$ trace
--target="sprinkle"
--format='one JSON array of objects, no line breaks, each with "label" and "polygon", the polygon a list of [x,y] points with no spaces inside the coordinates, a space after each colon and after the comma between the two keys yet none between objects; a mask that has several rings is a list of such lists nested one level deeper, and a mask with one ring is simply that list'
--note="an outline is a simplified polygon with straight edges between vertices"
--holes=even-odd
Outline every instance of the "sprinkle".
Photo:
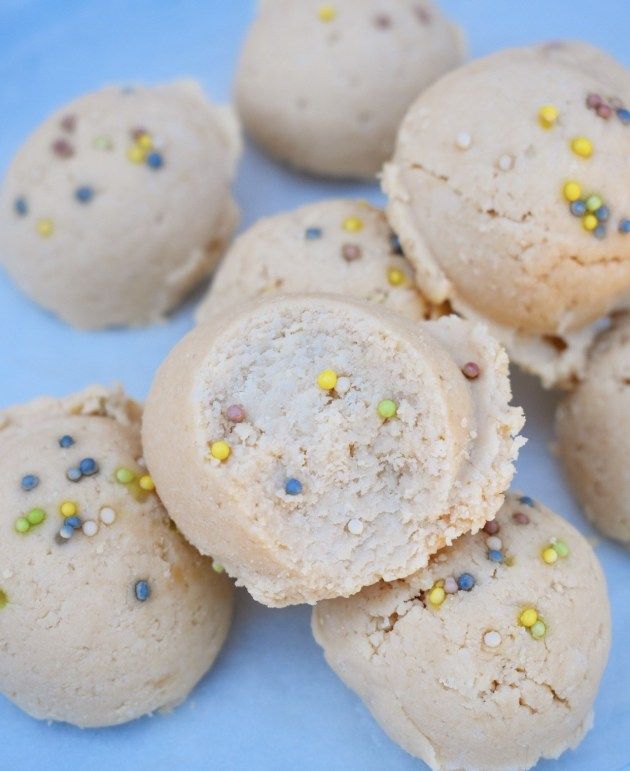
[{"label": "sprinkle", "polygon": [[82,527],[82,521],[79,516],[75,516],[71,516],[67,518],[65,522],[65,526],[71,527],[74,531]]},{"label": "sprinkle", "polygon": [[503,544],[501,538],[495,536],[491,536],[486,539],[486,545],[489,550],[501,550]]},{"label": "sprinkle", "polygon": [[472,138],[470,134],[466,132],[461,132],[456,135],[455,143],[458,148],[462,150],[466,150],[469,149],[472,143]]},{"label": "sprinkle", "polygon": [[563,194],[566,200],[570,202],[575,202],[580,198],[582,190],[580,184],[574,181],[566,182],[563,188]]},{"label": "sprinkle", "polygon": [[117,481],[122,484],[129,484],[134,481],[135,477],[136,477],[135,472],[128,468],[124,467],[121,467],[116,470],[115,475]]},{"label": "sprinkle", "polygon": [[524,627],[529,628],[533,626],[538,620],[538,615],[537,611],[533,608],[529,607],[524,609],[519,616],[519,624]]},{"label": "sprinkle", "polygon": [[79,468],[75,467],[72,467],[67,470],[66,475],[69,481],[78,482],[82,478],[82,474]]},{"label": "sprinkle", "polygon": [[1,589],[0,590],[0,610],[4,609],[8,603],[8,597],[5,591]]},{"label": "sprinkle", "polygon": [[146,158],[146,163],[150,168],[155,169],[159,169],[163,167],[164,163],[163,157],[160,153],[156,152],[150,152]]},{"label": "sprinkle", "polygon": [[54,231],[54,224],[52,220],[48,218],[44,218],[38,220],[36,224],[36,229],[39,235],[44,238],[50,237]]},{"label": "sprinkle", "polygon": [[152,492],[155,491],[155,485],[154,481],[150,475],[144,475],[140,477],[140,478],[138,483],[141,489],[148,492]]},{"label": "sprinkle", "polygon": [[444,584],[444,591],[448,594],[453,594],[457,593],[458,589],[459,589],[457,580],[452,576],[450,576],[445,579]]},{"label": "sprinkle", "polygon": [[30,525],[35,526],[40,524],[46,519],[46,514],[44,510],[40,508],[34,508],[27,513],[26,518],[29,524]]},{"label": "sprinkle", "polygon": [[93,458],[88,457],[81,460],[79,465],[79,469],[84,476],[90,476],[96,474],[99,470],[98,464],[96,462]]},{"label": "sprinkle", "polygon": [[25,491],[29,491],[35,489],[39,484],[39,479],[36,475],[28,474],[23,476],[21,480],[21,488]]},{"label": "sprinkle", "polygon": [[343,229],[349,232],[358,232],[362,230],[364,226],[363,221],[357,217],[353,216],[345,219],[342,225]]},{"label": "sprinkle", "polygon": [[306,240],[317,240],[321,238],[323,234],[322,228],[317,227],[310,227],[305,230],[304,236]]},{"label": "sprinkle", "polygon": [[149,584],[147,580],[140,580],[135,583],[134,589],[134,593],[137,600],[141,602],[145,602],[150,598],[151,594],[151,589]]},{"label": "sprinkle", "polygon": [[602,104],[602,99],[600,95],[595,93],[588,93],[586,100],[586,106],[590,109],[595,109]]},{"label": "sprinkle", "polygon": [[467,379],[475,379],[479,377],[481,371],[479,365],[474,362],[467,362],[462,368],[462,372]]},{"label": "sprinkle", "polygon": [[94,191],[92,187],[86,186],[81,186],[75,190],[74,195],[77,201],[84,204],[88,203],[92,200],[94,196]]},{"label": "sprinkle", "polygon": [[542,620],[538,619],[529,629],[531,636],[535,639],[539,639],[543,638],[546,634],[547,629],[545,624]]},{"label": "sprinkle", "polygon": [[346,394],[350,390],[351,384],[350,379],[342,376],[338,378],[337,383],[335,389],[338,394],[342,396]]},{"label": "sprinkle", "polygon": [[63,448],[67,448],[73,445],[75,441],[72,436],[67,435],[63,435],[58,441],[59,446]]},{"label": "sprinkle", "polygon": [[106,525],[112,525],[116,518],[116,513],[114,509],[106,506],[101,508],[99,514],[101,522]]},{"label": "sprinkle", "polygon": [[63,525],[58,532],[59,538],[68,541],[74,534],[74,530],[71,526]]},{"label": "sprinkle", "polygon": [[350,533],[354,535],[359,535],[363,532],[364,528],[364,523],[360,519],[352,518],[347,524],[347,528]]},{"label": "sprinkle", "polygon": [[599,222],[605,222],[609,219],[610,213],[608,206],[602,205],[594,212]]},{"label": "sprinkle", "polygon": [[586,212],[586,206],[585,202],[581,200],[573,201],[570,206],[570,210],[573,215],[577,217],[582,217]]},{"label": "sprinkle", "polygon": [[596,238],[600,239],[600,240],[604,238],[606,234],[606,231],[604,226],[600,224],[594,229],[593,234]]},{"label": "sprinkle", "polygon": [[471,591],[475,584],[475,579],[471,574],[467,573],[462,573],[457,580],[457,584],[459,589],[463,591]]},{"label": "sprinkle", "polygon": [[379,402],[377,408],[378,413],[382,418],[387,419],[391,418],[396,417],[397,413],[397,406],[395,402],[389,399],[386,399]]},{"label": "sprinkle", "polygon": [[558,540],[552,540],[552,546],[558,555],[559,558],[566,558],[569,554],[569,549],[565,542]]},{"label": "sprinkle", "polygon": [[400,286],[406,283],[406,274],[401,270],[397,268],[389,268],[387,272],[388,282],[393,286]]},{"label": "sprinkle", "polygon": [[575,137],[570,144],[571,150],[577,155],[584,158],[589,158],[593,152],[593,144],[587,137]]},{"label": "sprinkle", "polygon": [[624,218],[619,221],[618,229],[619,233],[624,234],[630,233],[630,218]]},{"label": "sprinkle", "polygon": [[231,447],[226,441],[220,440],[212,443],[210,450],[211,456],[216,459],[223,462],[230,456],[231,452]]},{"label": "sprinkle", "polygon": [[393,252],[398,255],[402,255],[404,254],[402,246],[400,239],[398,235],[393,232],[390,236],[390,247]]},{"label": "sprinkle", "polygon": [[68,114],[61,119],[60,124],[61,129],[69,133],[74,132],[76,125],[76,116]]},{"label": "sprinkle", "polygon": [[513,514],[513,518],[516,523],[520,525],[526,525],[530,523],[529,517],[525,514],[521,512],[516,512]]},{"label": "sprinkle", "polygon": [[616,114],[620,121],[626,126],[630,122],[630,110],[624,108],[620,108],[616,110]]},{"label": "sprinkle", "polygon": [[596,109],[596,114],[603,119],[608,120],[611,116],[613,112],[612,108],[609,105],[601,103]]},{"label": "sprinkle", "polygon": [[294,478],[290,478],[286,480],[284,489],[286,494],[291,496],[300,495],[303,490],[303,485],[298,479]]},{"label": "sprinkle", "polygon": [[495,520],[486,522],[483,529],[488,535],[495,535],[500,529],[500,524]]},{"label": "sprinkle", "polygon": [[582,221],[584,229],[588,231],[594,231],[598,224],[598,220],[594,214],[586,214]]},{"label": "sprinkle", "polygon": [[212,568],[215,572],[219,574],[224,572],[225,570],[224,566],[219,562],[213,559],[212,564]]},{"label": "sprinkle", "polygon": [[30,528],[30,524],[26,517],[20,517],[15,520],[14,525],[15,530],[19,533],[23,534],[27,532]]},{"label": "sprinkle", "polygon": [[374,23],[377,28],[382,29],[386,29],[391,27],[391,18],[385,14],[378,14],[374,19]]},{"label": "sprinkle", "polygon": [[492,630],[485,633],[483,637],[483,642],[487,647],[491,648],[495,648],[499,647],[502,641],[501,635],[496,630]]},{"label": "sprinkle", "polygon": [[597,195],[592,195],[587,198],[586,203],[586,207],[589,212],[595,212],[600,209],[603,204],[601,197]]},{"label": "sprinkle", "polygon": [[417,5],[414,10],[417,17],[421,23],[426,25],[431,22],[431,16],[427,10],[423,7],[421,5]]},{"label": "sprinkle", "polygon": [[228,407],[226,411],[226,416],[229,421],[235,423],[240,423],[244,420],[246,415],[245,410],[243,406],[239,404],[233,404]]},{"label": "sprinkle", "polygon": [[343,259],[348,262],[352,262],[356,260],[361,258],[362,254],[362,249],[358,245],[354,244],[343,244],[341,251]]},{"label": "sprinkle", "polygon": [[554,564],[558,559],[558,554],[552,546],[548,546],[543,549],[541,553],[541,557],[546,564]]},{"label": "sprinkle", "polygon": [[64,139],[58,139],[53,142],[52,147],[52,152],[56,155],[61,158],[68,158],[74,155],[74,149],[68,141]]},{"label": "sprinkle", "polygon": [[487,554],[488,558],[492,561],[502,563],[504,558],[502,552],[498,550],[489,550]]},{"label": "sprinkle", "polygon": [[93,147],[98,150],[103,151],[112,149],[112,141],[108,137],[100,135],[100,136],[95,137],[92,143]]},{"label": "sprinkle", "polygon": [[82,530],[84,534],[88,537],[93,537],[98,533],[99,527],[97,522],[93,520],[86,520],[82,526]]},{"label": "sprinkle", "polygon": [[28,214],[28,205],[26,199],[23,197],[17,197],[14,202],[14,210],[18,216],[23,217]]},{"label": "sprinkle", "polygon": [[317,385],[323,390],[330,390],[334,389],[337,382],[337,373],[333,370],[328,369],[321,371],[317,378]]},{"label": "sprinkle", "polygon": [[62,516],[67,517],[74,516],[77,512],[78,509],[76,503],[69,501],[63,501],[59,507],[59,511]]},{"label": "sprinkle", "polygon": [[336,17],[336,11],[333,5],[329,3],[324,4],[320,5],[317,11],[317,16],[320,21],[325,22],[329,22],[333,21]]},{"label": "sprinkle", "polygon": [[428,597],[430,603],[435,606],[438,607],[443,603],[446,597],[445,589],[441,586],[436,585],[430,590]]},{"label": "sprinkle", "polygon": [[514,166],[515,160],[513,156],[506,154],[500,157],[498,161],[498,165],[499,169],[503,171],[507,171],[511,170]]},{"label": "sprinkle", "polygon": [[141,128],[132,130],[131,134],[137,145],[143,149],[147,150],[151,150],[154,146],[152,137],[149,132]]},{"label": "sprinkle", "polygon": [[133,145],[127,149],[127,159],[133,163],[140,164],[144,162],[146,158],[146,153],[142,148],[137,145]]},{"label": "sprinkle", "polygon": [[559,116],[559,111],[554,105],[544,105],[539,109],[538,114],[539,122],[542,127],[546,129],[552,128],[556,123]]}]

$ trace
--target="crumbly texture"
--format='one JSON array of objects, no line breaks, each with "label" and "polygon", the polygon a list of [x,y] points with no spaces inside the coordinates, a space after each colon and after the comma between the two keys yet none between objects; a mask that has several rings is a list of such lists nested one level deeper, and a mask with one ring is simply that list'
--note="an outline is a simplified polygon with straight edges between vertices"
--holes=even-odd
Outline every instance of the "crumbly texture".
[{"label": "crumbly texture", "polygon": [[374,177],[392,153],[397,128],[408,106],[426,86],[463,61],[465,47],[461,31],[444,17],[436,5],[426,0],[339,0],[329,4],[314,0],[271,0],[260,3],[260,11],[249,31],[240,58],[235,84],[237,107],[248,133],[269,153],[298,168],[315,174],[336,177]]},{"label": "crumbly texture", "polygon": [[364,202],[348,200],[328,200],[261,220],[237,239],[226,255],[214,279],[207,296],[198,308],[196,319],[201,323],[215,315],[228,312],[241,302],[277,293],[331,292],[363,299],[386,306],[412,319],[421,319],[429,316],[429,308],[415,284],[412,267],[404,257],[382,211]]},{"label": "crumbly texture", "polygon": [[[387,214],[416,270],[418,285],[431,302],[450,301],[454,309],[467,317],[485,320],[516,361],[541,376],[546,385],[568,383],[583,369],[586,328],[600,317],[627,303],[630,289],[630,233],[619,233],[620,224],[630,217],[630,124],[622,109],[630,107],[630,74],[623,66],[595,48],[579,43],[560,43],[536,47],[506,50],[476,61],[448,75],[425,91],[409,110],[401,126],[393,159],[384,170],[383,185],[389,199]],[[597,194],[610,212],[599,233],[585,229],[585,218],[572,214],[563,189],[567,181],[578,182],[582,201]],[[598,95],[612,112],[605,118],[586,105],[588,95]],[[591,142],[592,154],[589,158],[575,154],[570,144],[578,136]],[[540,123],[539,110],[546,105],[557,109],[557,118],[547,129]]]},{"label": "crumbly texture", "polygon": [[[186,537],[204,553],[210,552],[262,603],[279,606],[350,594],[380,579],[401,577],[426,564],[429,555],[464,532],[480,528],[499,508],[514,471],[513,464],[521,440],[515,438],[523,423],[522,410],[511,407],[507,356],[482,327],[451,317],[435,322],[414,322],[371,304],[330,295],[285,295],[264,300],[194,329],[171,353],[158,372],[147,403],[143,431],[147,461],[166,506]],[[340,379],[332,391],[318,386],[318,374],[331,368]],[[232,453],[223,462],[211,456],[212,444],[227,441]],[[398,414],[388,420],[377,412],[381,400],[394,400]],[[479,363],[481,376],[468,381],[459,368],[471,360]],[[230,405],[242,405],[245,419],[236,424],[227,417]],[[288,479],[299,481],[302,490],[293,496],[284,489]]]},{"label": "crumbly texture", "polygon": [[[541,505],[521,502],[518,496],[510,495],[496,520],[505,557],[503,564],[488,559],[488,533],[464,536],[451,547],[438,553],[427,568],[402,581],[369,587],[354,597],[321,602],[313,611],[312,630],[331,667],[362,699],[390,737],[433,769],[460,770],[528,769],[541,758],[557,758],[567,747],[575,747],[592,725],[592,708],[610,647],[610,616],[604,576],[590,545],[571,525]],[[466,572],[474,578],[474,588],[448,594],[441,605],[432,604],[429,597],[437,581],[459,577]],[[546,625],[546,635],[537,639],[518,620],[524,608],[533,608]],[[570,553],[553,564],[545,564],[540,553],[554,538],[565,543]],[[513,516],[527,517],[527,523],[519,524]]]},{"label": "crumbly texture", "polygon": [[0,262],[27,295],[74,326],[81,328],[145,324],[161,319],[215,265],[236,225],[237,209],[229,190],[241,144],[237,122],[230,109],[214,107],[204,96],[198,84],[185,81],[148,88],[107,87],[68,104],[43,123],[23,145],[10,166],[0,196]]},{"label": "crumbly texture", "polygon": [[[138,481],[147,473],[143,465],[139,428],[140,408],[120,392],[94,387],[64,399],[45,398],[1,413],[0,430],[3,452],[0,462],[0,485],[3,492],[0,519],[0,691],[35,718],[64,721],[88,728],[116,724],[180,703],[211,666],[228,632],[232,609],[232,585],[225,575],[216,574],[209,559],[200,556],[177,532],[155,493],[143,490]],[[59,510],[63,502],[74,502],[86,530],[76,529],[68,541],[57,535],[66,520]],[[65,473],[86,457],[97,461],[98,471],[72,483]],[[46,518],[24,533],[16,532],[15,521],[34,509],[43,509]],[[135,472],[135,480],[124,485],[114,475],[120,466]],[[136,598],[136,583],[146,581],[151,595],[143,601]],[[23,490],[23,476],[34,475],[40,480],[33,489]],[[61,448],[59,439],[68,434],[75,443]]]},{"label": "crumbly texture", "polygon": [[599,337],[591,353],[584,380],[559,405],[556,417],[557,449],[569,481],[588,517],[604,534],[630,546],[630,473],[628,463],[630,455],[630,313],[615,316],[611,329]]}]

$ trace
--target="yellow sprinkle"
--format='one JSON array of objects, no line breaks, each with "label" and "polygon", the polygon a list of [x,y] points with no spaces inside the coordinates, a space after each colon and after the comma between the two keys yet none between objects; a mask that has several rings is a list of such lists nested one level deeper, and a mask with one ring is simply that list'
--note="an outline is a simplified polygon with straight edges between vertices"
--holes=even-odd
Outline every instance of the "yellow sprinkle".
[{"label": "yellow sprinkle", "polygon": [[144,133],[139,135],[136,139],[136,145],[144,150],[149,150],[153,148],[153,140],[150,134]]},{"label": "yellow sprinkle", "polygon": [[230,446],[226,441],[220,440],[212,443],[210,450],[212,457],[220,461],[224,461],[230,456],[231,452]]},{"label": "yellow sprinkle", "polygon": [[431,590],[428,596],[429,602],[436,607],[441,605],[444,601],[446,597],[446,592],[442,586],[434,586]]},{"label": "yellow sprinkle", "polygon": [[583,217],[582,223],[583,221],[583,227],[588,231],[593,231],[598,225],[598,221],[597,217],[593,214],[588,214]]},{"label": "yellow sprinkle", "polygon": [[589,158],[593,152],[593,145],[591,141],[585,137],[576,137],[571,142],[571,150],[577,155],[584,158]]},{"label": "yellow sprinkle", "polygon": [[333,21],[336,16],[336,11],[333,5],[329,3],[324,3],[318,8],[317,15],[320,21],[327,22]]},{"label": "yellow sprinkle", "polygon": [[50,219],[39,219],[36,225],[36,229],[39,235],[45,238],[51,236],[54,230],[54,222]]},{"label": "yellow sprinkle", "polygon": [[150,475],[143,475],[139,480],[138,484],[142,489],[146,491],[150,491],[150,492],[155,490],[155,483]]},{"label": "yellow sprinkle", "polygon": [[556,551],[551,546],[547,546],[541,553],[542,560],[547,564],[554,564],[558,559],[558,555]]},{"label": "yellow sprinkle", "polygon": [[397,268],[390,268],[387,274],[389,283],[393,286],[400,286],[404,284],[406,280],[406,274],[401,270]]},{"label": "yellow sprinkle", "polygon": [[539,110],[538,115],[541,126],[546,129],[551,129],[557,120],[559,115],[558,109],[552,105],[544,105]]},{"label": "yellow sprinkle", "polygon": [[572,202],[579,200],[582,192],[581,186],[576,181],[570,181],[565,184],[563,188],[563,192],[564,196],[567,201]]},{"label": "yellow sprinkle", "polygon": [[343,225],[344,230],[352,233],[361,231],[363,229],[364,225],[363,221],[357,217],[349,217],[344,220]]},{"label": "yellow sprinkle", "polygon": [[65,501],[60,504],[59,509],[60,513],[63,517],[67,517],[74,516],[77,512],[77,506],[75,502],[69,501]]},{"label": "yellow sprinkle", "polygon": [[144,150],[139,145],[135,144],[127,150],[127,157],[131,162],[135,163],[140,164],[144,162],[146,158],[146,154]]},{"label": "yellow sprinkle", "polygon": [[317,380],[317,384],[321,389],[326,390],[330,390],[336,387],[338,378],[337,374],[334,370],[328,369],[323,371],[318,375]]},{"label": "yellow sprinkle", "polygon": [[523,626],[527,628],[531,627],[535,624],[538,619],[538,614],[535,609],[530,607],[531,608],[525,608],[521,613],[519,617],[519,623]]}]

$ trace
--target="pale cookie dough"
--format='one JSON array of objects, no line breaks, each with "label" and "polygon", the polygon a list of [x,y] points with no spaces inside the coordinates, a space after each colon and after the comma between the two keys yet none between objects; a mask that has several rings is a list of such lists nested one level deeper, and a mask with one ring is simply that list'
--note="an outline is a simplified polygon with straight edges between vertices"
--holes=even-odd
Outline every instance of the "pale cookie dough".
[{"label": "pale cookie dough", "polygon": [[381,210],[366,203],[348,200],[330,200],[317,203],[261,220],[239,237],[227,253],[213,281],[210,291],[197,310],[196,319],[200,323],[217,314],[228,312],[240,302],[276,293],[329,292],[369,300],[386,306],[412,319],[423,319],[429,314],[429,308],[415,285],[412,268],[402,254],[398,240],[389,227]]},{"label": "pale cookie dough", "polygon": [[0,514],[0,691],[33,717],[91,727],[117,724],[180,703],[211,666],[226,636],[232,613],[232,588],[229,579],[185,542],[166,515],[142,460],[139,425],[140,407],[120,392],[94,387],[64,399],[44,398],[0,413],[0,486],[2,490]]},{"label": "pale cookie dough", "polygon": [[480,528],[498,509],[513,475],[523,411],[511,406],[507,356],[483,328],[452,316],[435,322],[414,322],[376,305],[332,295],[278,295],[197,327],[173,350],[157,374],[146,407],[143,432],[147,462],[166,507],[186,537],[204,553],[211,553],[262,603],[279,606],[350,594],[380,579],[405,576],[427,563],[428,556],[462,533]]},{"label": "pale cookie dough", "polygon": [[151,87],[107,87],[68,104],[43,123],[24,144],[10,166],[0,196],[0,263],[28,296],[79,329],[144,324],[160,320],[214,267],[236,224],[238,212],[229,190],[241,146],[237,121],[229,109],[212,106],[196,83],[185,81]]},{"label": "pale cookie dough", "polygon": [[556,417],[556,429],[558,437],[558,452],[564,466],[566,474],[589,519],[605,534],[630,546],[630,314],[621,314],[614,318],[612,328],[599,337],[591,353],[584,379],[559,405]]},{"label": "pale cookie dough", "polygon": [[384,169],[383,186],[389,198],[387,215],[416,271],[418,285],[431,303],[449,301],[456,311],[469,318],[485,320],[516,362],[541,377],[545,385],[570,385],[583,370],[589,345],[597,331],[596,320],[628,302],[630,275],[630,73],[608,55],[583,43],[561,43],[507,50],[476,61],[448,75],[425,91],[410,109],[401,126],[393,160]]},{"label": "pale cookie dough", "polygon": [[593,723],[592,709],[610,647],[610,616],[605,580],[595,554],[584,538],[565,520],[526,497],[509,495],[497,518],[476,535],[466,535],[431,559],[429,567],[404,580],[369,587],[354,597],[321,602],[313,611],[312,630],[331,667],[362,699],[388,735],[410,753],[424,760],[432,769],[493,771],[530,768],[541,758],[556,758],[569,747],[576,747]]},{"label": "pale cookie dough", "polygon": [[267,152],[300,169],[320,175],[338,177],[373,178],[393,151],[396,130],[408,106],[426,86],[463,61],[465,46],[462,32],[445,18],[437,6],[426,0],[334,0],[330,3],[319,0],[268,0],[261,2],[258,15],[250,29],[241,54],[235,85],[237,108],[248,132]]}]

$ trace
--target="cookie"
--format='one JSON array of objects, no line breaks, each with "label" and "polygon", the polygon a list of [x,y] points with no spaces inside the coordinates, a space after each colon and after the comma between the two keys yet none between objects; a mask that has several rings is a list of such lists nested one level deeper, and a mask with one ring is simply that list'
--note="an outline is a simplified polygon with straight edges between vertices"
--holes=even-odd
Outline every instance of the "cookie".
[{"label": "cookie", "polygon": [[427,89],[410,108],[400,128],[394,158],[384,171],[383,186],[388,196],[388,217],[416,271],[418,285],[431,303],[447,301],[463,316],[486,321],[517,363],[541,377],[545,385],[568,385],[582,372],[597,320],[623,304],[630,287],[630,79],[629,71],[602,52],[581,43],[563,43],[502,51],[462,67]]},{"label": "cookie", "polygon": [[229,110],[211,105],[195,82],[181,82],[151,87],[108,87],[75,100],[46,120],[20,148],[8,171],[0,196],[0,262],[27,295],[77,328],[146,324],[160,319],[179,302],[188,291],[213,268],[235,226],[238,214],[229,189],[240,147],[237,123]]},{"label": "cookie", "polygon": [[238,111],[250,136],[264,149],[281,160],[307,172],[333,177],[373,178],[393,151],[396,130],[408,106],[426,86],[463,61],[465,47],[461,31],[446,19],[435,4],[422,0],[335,0],[330,3],[319,0],[273,0],[263,2],[246,38],[237,70],[235,90]]},{"label": "cookie", "polygon": [[523,412],[508,405],[510,396],[507,356],[482,327],[452,317],[433,322],[414,322],[370,303],[329,295],[277,295],[196,327],[170,354],[156,375],[147,404],[143,428],[145,457],[167,509],[187,538],[203,553],[211,553],[262,603],[279,606],[350,594],[380,579],[404,576],[425,564],[429,555],[464,532],[480,528],[499,508],[514,471]]},{"label": "cookie", "polygon": [[557,448],[568,479],[589,518],[604,534],[630,546],[630,476],[628,470],[628,459],[630,455],[630,313],[617,315],[610,330],[600,335],[591,353],[584,379],[559,405],[556,416]]},{"label": "cookie", "polygon": [[321,602],[313,611],[312,630],[331,667],[363,700],[388,736],[434,769],[528,769],[541,758],[556,758],[566,749],[577,745],[592,725],[592,708],[610,647],[610,616],[604,576],[593,551],[584,538],[562,518],[528,498],[509,495],[499,515],[478,534],[464,536],[436,555],[427,568],[402,581],[377,584],[350,598]]},{"label": "cookie", "polygon": [[96,387],[60,400],[48,398],[2,412],[0,434],[3,450],[0,462],[0,484],[3,492],[0,510],[0,691],[33,717],[91,727],[117,724],[180,703],[212,665],[228,632],[232,606],[232,587],[227,577],[214,571],[211,560],[200,556],[175,530],[157,496],[140,454],[139,407],[119,392]]},{"label": "cookie", "polygon": [[412,319],[422,319],[428,315],[430,309],[415,285],[412,268],[402,254],[397,238],[390,229],[381,210],[364,202],[345,200],[327,200],[261,220],[239,237],[225,255],[207,296],[197,310],[196,318],[200,323],[217,314],[228,312],[238,303],[276,293],[331,292],[372,301],[386,306]]}]

